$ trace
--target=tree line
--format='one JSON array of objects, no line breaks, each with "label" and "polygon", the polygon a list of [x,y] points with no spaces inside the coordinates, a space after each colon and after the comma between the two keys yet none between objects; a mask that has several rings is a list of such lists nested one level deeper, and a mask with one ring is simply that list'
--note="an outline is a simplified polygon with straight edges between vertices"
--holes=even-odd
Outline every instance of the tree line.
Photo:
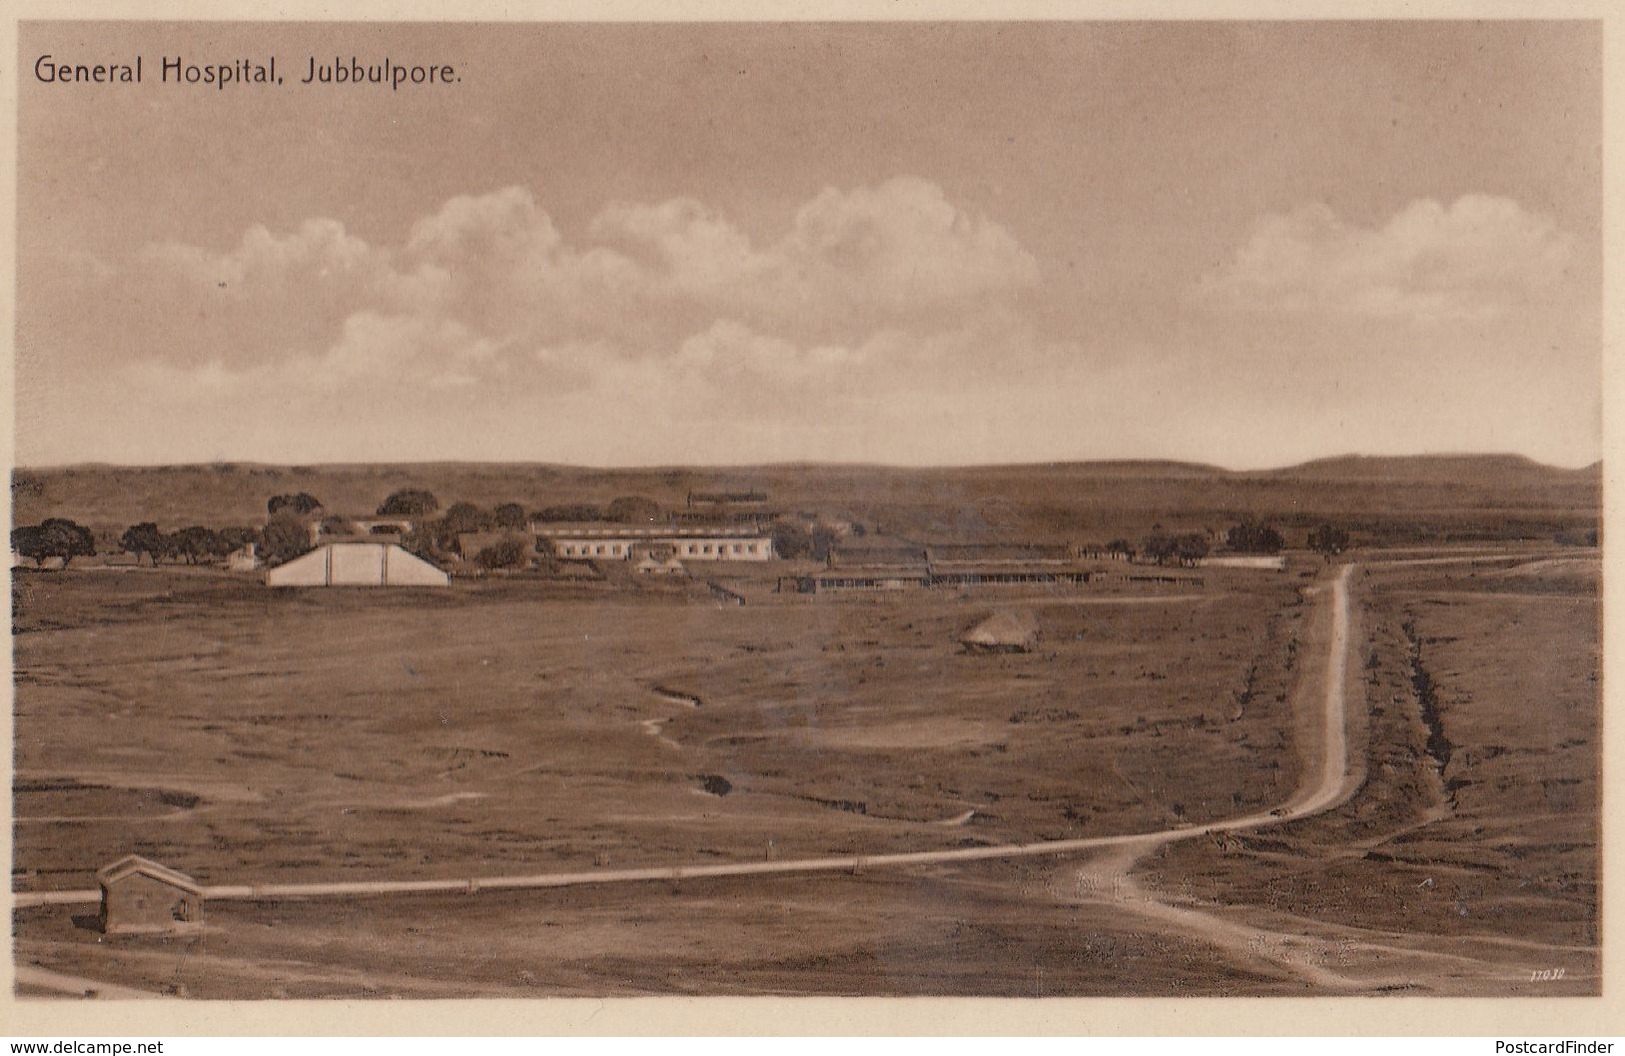
[{"label": "tree line", "polygon": [[[643,496],[619,496],[605,507],[583,504],[553,505],[529,514],[521,503],[509,502],[486,508],[470,502],[456,502],[442,511],[437,497],[420,487],[394,491],[376,508],[376,517],[410,521],[410,527],[392,524],[370,524],[368,532],[394,540],[419,555],[437,560],[453,553],[488,568],[518,567],[530,561],[532,546],[517,537],[486,542],[476,554],[462,553],[462,537],[494,532],[523,533],[530,522],[601,521],[626,524],[655,523],[663,513],[658,503]],[[313,524],[325,535],[357,534],[361,526],[342,516],[322,516],[325,507],[315,495],[299,492],[273,496],[266,502],[267,520],[263,527],[212,528],[193,524],[167,533],[150,521],[129,526],[119,541],[121,550],[155,565],[164,560],[197,564],[223,559],[251,542],[268,563],[281,564],[315,548]],[[14,552],[42,567],[46,559],[59,558],[65,568],[75,557],[95,555],[95,540],[90,530],[66,518],[50,518],[37,525],[16,527],[11,536]],[[1125,538],[1115,538],[1101,549],[1113,557],[1189,567],[1199,564],[1212,550],[1213,531],[1170,532],[1157,523],[1136,548]],[[808,529],[790,521],[778,521],[769,528],[777,555],[787,559],[824,559],[835,540],[835,531],[821,524]],[[1223,551],[1246,554],[1278,554],[1285,546],[1283,535],[1271,525],[1246,518],[1223,534]],[[1307,547],[1329,559],[1350,546],[1348,529],[1323,523],[1307,533]]]},{"label": "tree line", "polygon": [[[1197,532],[1171,533],[1158,523],[1136,548],[1127,538],[1117,537],[1098,549],[1115,558],[1131,561],[1140,558],[1162,566],[1171,563],[1193,567],[1212,552],[1211,533]],[[1224,534],[1223,552],[1252,555],[1276,555],[1285,547],[1284,537],[1273,526],[1248,519],[1233,525]],[[1308,531],[1306,541],[1308,548],[1329,558],[1349,548],[1350,537],[1347,529],[1331,524],[1322,524]]]},{"label": "tree line", "polygon": [[[371,525],[368,533],[389,538],[421,556],[437,560],[455,553],[488,568],[516,567],[529,561],[530,548],[518,539],[498,540],[474,554],[461,554],[461,536],[499,531],[524,532],[531,520],[546,521],[574,520],[646,524],[661,516],[660,504],[641,496],[620,496],[604,508],[582,505],[548,507],[531,514],[517,501],[488,508],[460,501],[442,510],[436,495],[424,489],[408,488],[391,493],[376,509],[376,516],[413,522],[409,529],[389,524]],[[156,565],[163,560],[196,564],[223,559],[251,542],[268,564],[281,564],[314,549],[314,534],[357,535],[362,529],[349,517],[326,515],[322,500],[307,492],[273,495],[266,503],[267,521],[261,528],[236,527],[217,529],[194,525],[167,532],[151,521],[128,526],[119,541],[120,550]],[[65,566],[74,557],[96,553],[91,531],[65,519],[50,519],[37,526],[20,527],[12,532],[13,550],[41,565],[50,558],[61,558]]]},{"label": "tree line", "polygon": [[188,564],[197,564],[223,558],[251,542],[258,543],[262,534],[254,528],[227,528],[218,530],[196,525],[185,527],[173,532],[162,532],[154,522],[144,522],[129,527],[121,537],[120,546],[123,551],[136,557],[137,563],[146,556],[155,567],[161,560],[184,561]]}]

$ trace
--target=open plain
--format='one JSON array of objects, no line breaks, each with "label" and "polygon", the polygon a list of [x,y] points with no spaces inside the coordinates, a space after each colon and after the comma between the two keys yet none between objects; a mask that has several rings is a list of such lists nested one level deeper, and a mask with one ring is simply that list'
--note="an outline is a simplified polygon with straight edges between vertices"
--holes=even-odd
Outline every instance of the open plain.
[{"label": "open plain", "polygon": [[[1087,995],[1349,993],[1597,993],[1598,563],[1593,552],[1504,543],[1467,551],[1363,552],[1347,581],[1349,628],[1334,642],[1330,596],[1341,566],[1302,554],[1279,573],[1210,570],[1186,584],[908,593],[812,599],[741,581],[744,606],[692,587],[461,580],[448,590],[278,592],[216,570],[90,568],[14,575],[16,677],[15,890],[82,890],[96,867],[135,851],[215,886],[450,879],[979,848],[1154,833],[1190,836],[1065,854],[755,877],[701,878],[535,890],[211,901],[206,926],[191,935],[100,936],[91,904],[23,906],[14,915],[21,993],[84,989],[76,980],[192,997],[570,995],[687,993]],[[1037,615],[1041,646],[1029,654],[972,656],[957,639],[986,614],[1014,606]],[[1329,810],[1230,829],[1224,819],[1263,816],[1345,762],[1347,791]],[[1326,760],[1321,698],[1335,646],[1345,651],[1347,759]]]}]

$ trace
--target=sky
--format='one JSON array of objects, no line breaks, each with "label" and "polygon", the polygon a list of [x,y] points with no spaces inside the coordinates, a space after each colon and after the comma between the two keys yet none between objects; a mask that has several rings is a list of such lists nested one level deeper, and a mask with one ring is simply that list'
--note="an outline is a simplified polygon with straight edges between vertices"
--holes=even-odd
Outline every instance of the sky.
[{"label": "sky", "polygon": [[[1594,22],[565,25],[29,24],[21,27],[16,447],[19,464],[492,460],[616,466],[831,461],[933,465],[1166,457],[1251,469],[1346,453],[1511,452],[1570,467],[1601,457],[1601,32]],[[297,84],[309,62],[351,57],[456,66],[455,84],[411,89]],[[157,83],[163,56],[215,63],[275,54],[284,86],[219,88]],[[143,85],[39,84],[31,69],[43,54],[65,63],[145,61]]]}]

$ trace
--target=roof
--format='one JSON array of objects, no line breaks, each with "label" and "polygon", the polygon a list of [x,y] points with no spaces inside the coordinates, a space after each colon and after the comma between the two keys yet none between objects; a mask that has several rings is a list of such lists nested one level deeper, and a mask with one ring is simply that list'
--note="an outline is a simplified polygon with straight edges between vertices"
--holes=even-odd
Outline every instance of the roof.
[{"label": "roof", "polygon": [[654,539],[715,536],[736,537],[760,537],[765,535],[756,525],[735,523],[721,524],[624,524],[612,522],[552,522],[532,521],[528,529],[535,535],[546,538],[595,539]]},{"label": "roof", "polygon": [[916,579],[923,580],[928,577],[927,570],[922,567],[918,568],[902,567],[891,565],[867,566],[844,565],[825,569],[819,569],[806,574],[805,578],[826,579],[859,578],[894,579]]},{"label": "roof", "polygon": [[831,548],[829,555],[829,563],[832,568],[848,567],[905,566],[924,566],[928,560],[926,548],[917,544],[852,545],[843,543]]},{"label": "roof", "polygon": [[1068,563],[1072,560],[1070,548],[1063,544],[1048,545],[1020,544],[933,544],[928,547],[929,560],[933,563]]},{"label": "roof", "polygon": [[1010,646],[1031,647],[1036,644],[1038,634],[1036,617],[1030,612],[1007,612],[991,615],[965,633],[960,640],[967,645],[988,646]]},{"label": "roof", "polygon": [[947,577],[1008,575],[1027,576],[1080,576],[1089,577],[1100,574],[1094,570],[1097,566],[1074,563],[1026,562],[1010,561],[1005,562],[953,563],[933,563],[930,570],[934,576]]},{"label": "roof", "polygon": [[194,894],[203,894],[203,887],[196,880],[189,876],[133,853],[107,866],[97,872],[98,881],[105,887],[133,875],[144,875]]}]

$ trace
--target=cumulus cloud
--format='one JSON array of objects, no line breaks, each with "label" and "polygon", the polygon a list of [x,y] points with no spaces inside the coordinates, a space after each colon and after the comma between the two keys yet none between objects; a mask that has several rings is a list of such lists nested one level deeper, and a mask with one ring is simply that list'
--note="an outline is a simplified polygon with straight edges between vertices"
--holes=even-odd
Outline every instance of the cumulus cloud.
[{"label": "cumulus cloud", "polygon": [[797,210],[790,230],[780,240],[759,249],[727,219],[688,198],[651,205],[612,203],[593,220],[591,236],[626,252],[640,265],[645,286],[668,296],[692,297],[761,318],[807,318],[830,312],[906,313],[998,298],[1038,282],[1038,263],[1001,225],[953,205],[937,184],[901,176],[875,186],[841,190],[829,187]]},{"label": "cumulus cloud", "polygon": [[894,307],[948,303],[1032,285],[1038,281],[1037,263],[1004,228],[984,217],[968,214],[947,201],[940,187],[920,179],[898,178],[876,187],[845,191],[827,189],[797,212],[792,231],[776,250],[793,274],[843,299],[872,296]]},{"label": "cumulus cloud", "polygon": [[773,262],[755,250],[744,233],[722,216],[691,198],[677,198],[658,203],[612,202],[591,221],[589,236],[628,256],[628,265],[637,269],[637,281],[650,292],[669,297],[684,296],[707,300],[726,298],[737,293],[743,283],[759,283]]},{"label": "cumulus cloud", "polygon": [[315,277],[327,280],[370,277],[384,261],[365,241],[350,235],[338,221],[312,218],[287,235],[278,236],[262,225],[250,226],[234,249],[221,253],[185,244],[172,242],[153,245],[143,251],[141,261],[146,266],[172,270],[181,277],[203,284],[212,283],[234,289],[239,294]]},{"label": "cumulus cloud", "polygon": [[1333,313],[1424,322],[1491,320],[1529,302],[1561,278],[1573,252],[1574,239],[1547,217],[1529,211],[1508,198],[1469,194],[1446,206],[1434,200],[1415,200],[1380,226],[1366,227],[1347,222],[1325,205],[1306,205],[1289,213],[1263,217],[1229,263],[1203,278],[1196,295],[1207,305],[1228,308]]},{"label": "cumulus cloud", "polygon": [[[257,364],[139,362],[100,374],[76,389],[41,388],[27,402],[30,414],[51,415],[76,407],[76,442],[121,443],[128,457],[153,459],[262,457],[288,461],[525,457],[590,463],[881,457],[900,434],[913,446],[884,457],[975,459],[1031,426],[1038,407],[1055,428],[1103,430],[1099,416],[1128,382],[1087,369],[1077,346],[1043,342],[1034,330],[990,319],[918,331],[890,327],[849,342],[802,341],[724,318],[682,335],[667,354],[651,355],[605,339],[558,342],[513,355],[457,323],[368,312],[348,320],[341,339],[325,353]],[[1118,421],[1110,433],[1120,439],[1139,426]],[[990,414],[1002,425],[973,425]],[[181,434],[163,423],[187,422]]]},{"label": "cumulus cloud", "polygon": [[[627,361],[652,360],[661,376],[810,383],[817,375],[854,367],[867,355],[863,343],[924,319],[937,328],[998,311],[1009,295],[1037,281],[1037,263],[998,223],[949,202],[941,188],[922,180],[900,177],[872,187],[825,190],[797,210],[787,232],[760,247],[724,215],[691,198],[606,204],[577,240],[565,235],[527,187],[452,198],[414,223],[398,246],[372,245],[333,220],[314,219],[284,234],[254,225],[228,250],[173,243],[149,246],[117,272],[86,280],[111,317],[99,320],[101,333],[123,334],[120,358],[251,378],[268,372],[296,387],[311,373],[332,381],[384,375],[439,387],[468,386],[521,373],[572,388]],[[95,355],[98,336],[84,333],[79,341]],[[958,344],[912,345],[952,352]]]}]

